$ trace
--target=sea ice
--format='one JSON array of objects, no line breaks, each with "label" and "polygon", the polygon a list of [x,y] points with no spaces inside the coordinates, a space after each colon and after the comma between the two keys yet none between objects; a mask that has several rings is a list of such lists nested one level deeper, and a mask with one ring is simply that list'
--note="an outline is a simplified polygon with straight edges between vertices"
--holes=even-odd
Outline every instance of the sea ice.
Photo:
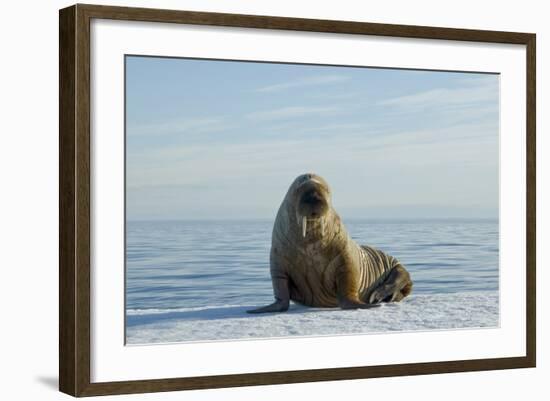
[{"label": "sea ice", "polygon": [[402,331],[420,331],[449,329],[497,327],[499,323],[499,297],[497,291],[437,294],[414,294],[399,303],[385,304],[378,308],[362,310],[341,310],[337,308],[311,308],[292,304],[288,312],[271,314],[251,315],[245,311],[260,305],[229,305],[179,309],[129,310],[127,314],[127,344],[171,343],[176,342],[226,340],[277,337],[375,333]]}]

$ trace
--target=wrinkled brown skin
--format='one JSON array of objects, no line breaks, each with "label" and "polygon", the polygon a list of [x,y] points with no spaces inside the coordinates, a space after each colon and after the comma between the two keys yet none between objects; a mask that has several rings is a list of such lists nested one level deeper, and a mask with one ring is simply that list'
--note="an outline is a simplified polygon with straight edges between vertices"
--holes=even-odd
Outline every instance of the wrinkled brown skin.
[{"label": "wrinkled brown skin", "polygon": [[[246,311],[250,313],[283,312],[288,310],[290,300],[305,305],[315,307],[339,307],[343,309],[369,308],[377,305],[381,302],[399,302],[412,292],[412,282],[409,274],[396,259],[380,251],[370,247],[357,245],[348,234],[338,215],[332,207],[329,187],[324,179],[314,174],[305,174],[298,177],[290,187],[280,207],[274,224],[270,257],[270,270],[275,299],[274,303],[257,309]],[[302,233],[304,215],[307,220],[307,230],[305,238]]]}]

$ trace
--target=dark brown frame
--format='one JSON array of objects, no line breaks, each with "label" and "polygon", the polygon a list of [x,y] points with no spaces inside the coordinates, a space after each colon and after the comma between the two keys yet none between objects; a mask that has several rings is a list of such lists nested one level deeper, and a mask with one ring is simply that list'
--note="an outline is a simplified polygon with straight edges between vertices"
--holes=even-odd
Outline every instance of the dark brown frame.
[{"label": "dark brown frame", "polygon": [[[59,391],[75,396],[84,396],[165,391],[351,379],[534,367],[536,363],[536,269],[535,263],[536,201],[535,173],[536,67],[536,34],[505,32],[323,20],[183,11],[103,6],[78,4],[61,10],[59,16],[59,90],[60,94],[59,111],[60,137],[59,206],[60,240],[59,293]],[[253,28],[384,36],[517,44],[526,45],[527,87],[527,165],[526,290],[526,356],[518,357],[374,366],[193,377],[90,383],[90,126],[90,22],[91,18]]]}]

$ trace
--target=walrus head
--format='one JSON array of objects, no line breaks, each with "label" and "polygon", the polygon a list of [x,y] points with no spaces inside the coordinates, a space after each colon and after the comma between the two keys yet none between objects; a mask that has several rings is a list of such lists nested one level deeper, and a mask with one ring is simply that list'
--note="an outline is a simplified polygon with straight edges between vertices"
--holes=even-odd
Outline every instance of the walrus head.
[{"label": "walrus head", "polygon": [[291,201],[294,207],[298,225],[301,226],[302,236],[305,237],[307,233],[308,221],[310,226],[312,225],[320,227],[321,234],[324,234],[324,220],[331,208],[330,189],[326,181],[321,177],[315,174],[309,173],[298,176],[295,180],[290,189],[291,197]]}]

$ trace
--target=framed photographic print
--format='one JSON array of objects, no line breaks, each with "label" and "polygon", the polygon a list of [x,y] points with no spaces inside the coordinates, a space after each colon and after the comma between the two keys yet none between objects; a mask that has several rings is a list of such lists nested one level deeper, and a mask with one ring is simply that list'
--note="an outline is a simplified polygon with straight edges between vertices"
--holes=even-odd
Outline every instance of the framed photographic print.
[{"label": "framed photographic print", "polygon": [[535,267],[535,34],[88,5],[75,5],[60,11],[60,391],[76,396],[115,394],[532,367],[536,362]]}]

